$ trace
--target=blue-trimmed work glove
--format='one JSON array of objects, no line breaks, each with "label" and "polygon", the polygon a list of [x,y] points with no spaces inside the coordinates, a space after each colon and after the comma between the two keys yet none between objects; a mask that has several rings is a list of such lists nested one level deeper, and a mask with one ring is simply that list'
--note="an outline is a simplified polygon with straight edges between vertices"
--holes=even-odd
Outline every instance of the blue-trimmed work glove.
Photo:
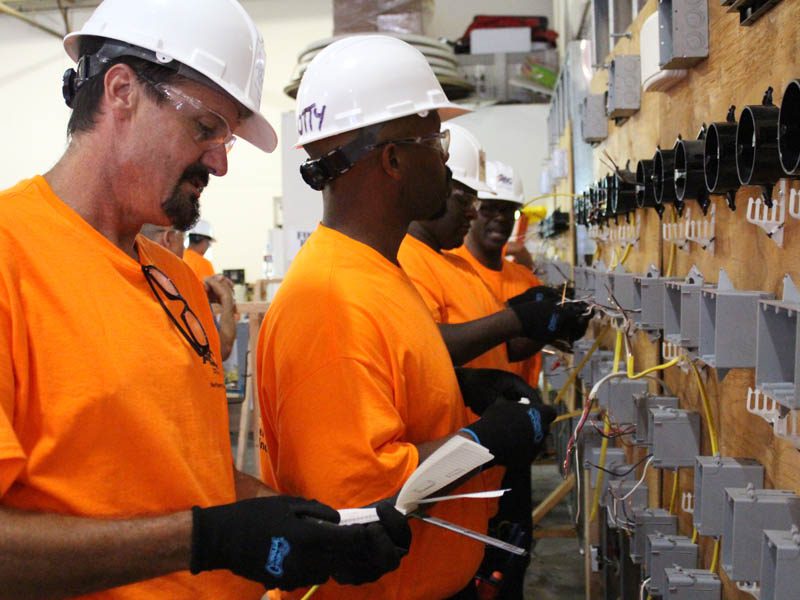
[{"label": "blue-trimmed work glove", "polygon": [[510,402],[499,402],[488,407],[478,421],[462,429],[493,454],[497,463],[504,466],[529,463],[534,460],[541,450],[550,425],[557,413],[551,406],[545,405],[534,406]]},{"label": "blue-trimmed work glove", "polygon": [[378,505],[379,522],[362,525],[338,526],[339,512],[319,502],[284,495],[244,500],[230,504],[206,508],[193,507],[191,570],[193,574],[216,569],[227,569],[240,576],[262,583],[268,588],[291,590],[299,587],[324,583],[331,577],[343,584],[358,584],[373,581],[399,566],[401,558],[409,551],[411,533],[404,517],[386,502]]}]

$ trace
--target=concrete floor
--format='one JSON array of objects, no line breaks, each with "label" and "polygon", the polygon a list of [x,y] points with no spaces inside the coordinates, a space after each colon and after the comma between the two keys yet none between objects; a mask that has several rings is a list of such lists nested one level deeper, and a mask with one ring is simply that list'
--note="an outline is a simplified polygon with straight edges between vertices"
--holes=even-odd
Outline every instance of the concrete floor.
[{"label": "concrete floor", "polygon": [[[560,539],[556,538],[546,538],[536,542],[526,577],[525,600],[583,600],[584,594],[583,559],[579,552],[580,546],[577,538]],[[534,506],[556,488],[562,480],[555,465],[543,464],[532,467],[532,482]],[[566,502],[562,501],[540,523],[541,527],[562,526],[571,522]],[[231,443],[235,451],[240,411],[240,405],[229,405],[230,419]],[[244,471],[257,476],[254,465],[252,437],[248,442]]]},{"label": "concrete floor", "polygon": [[[585,597],[584,586],[583,559],[578,538],[546,538],[537,541],[526,577],[526,587],[525,600],[581,600]],[[561,483],[562,479],[555,465],[534,465],[532,481],[534,506]],[[571,519],[566,502],[562,501],[538,524],[543,527],[568,525]]]}]

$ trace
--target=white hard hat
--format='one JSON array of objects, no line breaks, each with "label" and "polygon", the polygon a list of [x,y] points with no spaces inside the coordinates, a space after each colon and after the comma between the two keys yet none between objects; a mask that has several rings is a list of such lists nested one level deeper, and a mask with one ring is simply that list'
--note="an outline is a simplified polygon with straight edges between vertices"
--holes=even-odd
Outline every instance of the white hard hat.
[{"label": "white hard hat", "polygon": [[446,123],[441,128],[450,131],[449,158],[446,165],[451,169],[453,179],[477,191],[486,191],[490,193],[491,189],[486,182],[486,165],[485,154],[479,142],[472,133],[463,127],[454,123]]},{"label": "white hard hat", "polygon": [[499,161],[487,161],[486,166],[486,179],[491,189],[489,192],[479,192],[478,199],[497,200],[501,200],[513,202],[520,204],[524,204],[524,195],[522,182],[511,166]]},{"label": "white hard hat", "polygon": [[263,40],[254,23],[237,0],[107,0],[103,0],[80,31],[68,34],[64,39],[65,50],[74,61],[78,61],[81,36],[95,36],[119,41],[154,52],[157,62],[166,65],[174,61],[189,67],[207,78],[252,112],[252,116],[242,122],[233,133],[267,152],[271,152],[277,145],[276,132],[260,113],[260,107],[265,65],[265,56]]},{"label": "white hard hat", "polygon": [[208,221],[200,219],[191,230],[188,231],[188,234],[193,235],[199,235],[207,237],[212,241],[216,241],[213,234],[213,229],[211,225]]},{"label": "white hard hat", "polygon": [[378,35],[356,35],[333,42],[317,54],[307,67],[298,90],[296,112],[299,137],[297,147],[356,129],[414,114],[426,115],[430,110],[438,110],[442,121],[470,111],[450,102],[423,54],[408,43],[393,37]]}]

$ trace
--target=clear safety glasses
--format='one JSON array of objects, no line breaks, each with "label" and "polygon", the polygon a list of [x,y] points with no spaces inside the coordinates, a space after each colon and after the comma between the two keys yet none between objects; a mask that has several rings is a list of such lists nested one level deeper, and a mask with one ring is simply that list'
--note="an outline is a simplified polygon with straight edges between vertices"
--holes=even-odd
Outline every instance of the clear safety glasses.
[{"label": "clear safety glasses", "polygon": [[210,150],[221,145],[225,147],[226,152],[230,152],[237,138],[233,134],[227,121],[223,116],[206,106],[199,100],[166,83],[156,83],[140,75],[139,78],[157,92],[182,117],[188,131],[197,145],[203,150]]},{"label": "clear safety glasses", "polygon": [[450,130],[443,130],[445,131],[436,132],[423,136],[404,138],[384,141],[365,147],[370,150],[390,144],[406,144],[427,146],[440,151],[443,156],[448,153],[450,142]]}]

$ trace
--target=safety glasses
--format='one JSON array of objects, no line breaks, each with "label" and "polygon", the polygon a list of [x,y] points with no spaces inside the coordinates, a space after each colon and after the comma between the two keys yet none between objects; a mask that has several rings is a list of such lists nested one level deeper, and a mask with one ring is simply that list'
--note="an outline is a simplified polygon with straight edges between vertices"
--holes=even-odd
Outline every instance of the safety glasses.
[{"label": "safety glasses", "polygon": [[[178,330],[196,353],[206,362],[214,363],[206,333],[199,319],[189,306],[187,302],[180,293],[172,280],[162,271],[154,265],[142,265],[142,270],[146,280],[159,303]],[[166,304],[162,296],[168,300],[181,303],[180,320],[176,317]]]},{"label": "safety glasses", "polygon": [[478,211],[480,215],[488,219],[501,216],[507,219],[515,219],[519,206],[515,203],[504,201],[480,200],[478,207]]},{"label": "safety glasses", "polygon": [[375,149],[390,144],[399,144],[420,145],[430,147],[439,150],[442,155],[447,155],[450,143],[450,130],[443,130],[445,131],[436,132],[423,136],[395,139],[381,142],[365,147],[369,150]]},{"label": "safety glasses", "polygon": [[462,189],[454,187],[451,193],[451,197],[458,203],[459,207],[465,210],[472,208],[477,209],[479,202],[477,194],[473,192],[468,192]]},{"label": "safety glasses", "polygon": [[197,145],[204,150],[211,150],[221,145],[225,147],[226,152],[230,152],[237,138],[233,134],[227,121],[222,115],[204,105],[203,102],[166,83],[156,83],[139,74],[139,78],[149,86],[181,116],[187,130]]}]

